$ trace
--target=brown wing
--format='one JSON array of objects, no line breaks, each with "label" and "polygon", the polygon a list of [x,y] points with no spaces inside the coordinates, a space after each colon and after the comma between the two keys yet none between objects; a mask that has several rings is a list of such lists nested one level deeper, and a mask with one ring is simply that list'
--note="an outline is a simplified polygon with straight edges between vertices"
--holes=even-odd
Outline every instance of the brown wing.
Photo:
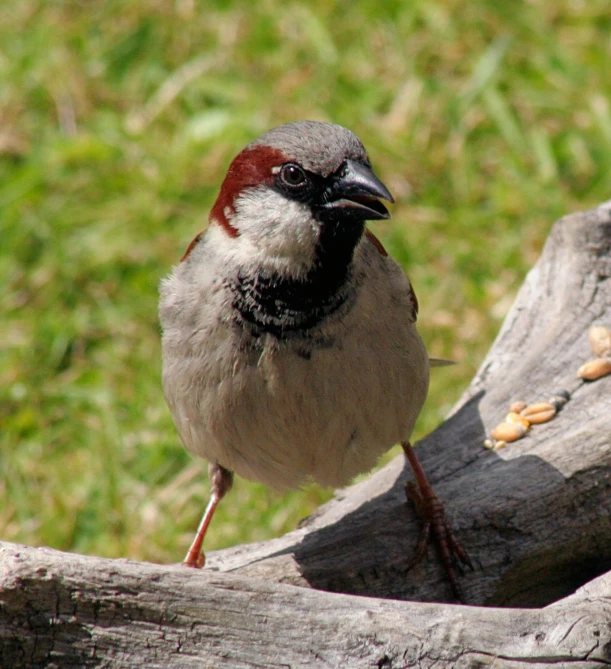
[{"label": "brown wing", "polygon": [[201,239],[203,232],[200,232],[190,243],[181,259],[181,262],[185,260],[189,256],[191,252]]},{"label": "brown wing", "polygon": [[[378,238],[367,228],[365,231],[365,236],[368,240],[382,256],[387,257],[388,253]],[[416,323],[419,307],[418,300],[410,281],[410,294],[409,298],[413,307],[413,319]]]},{"label": "brown wing", "polygon": [[380,254],[385,257],[388,256],[388,253],[378,238],[368,229],[366,229],[365,234],[366,238],[370,241]]}]

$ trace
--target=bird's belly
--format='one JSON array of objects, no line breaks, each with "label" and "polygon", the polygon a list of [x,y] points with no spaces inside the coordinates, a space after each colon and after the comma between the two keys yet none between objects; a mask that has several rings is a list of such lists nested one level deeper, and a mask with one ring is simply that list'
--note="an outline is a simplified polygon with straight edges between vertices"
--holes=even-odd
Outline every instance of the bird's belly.
[{"label": "bird's belly", "polygon": [[189,451],[212,460],[246,478],[259,481],[279,489],[295,487],[310,478],[322,485],[343,486],[356,475],[372,468],[381,454],[401,440],[409,438],[422,402],[428,381],[428,370],[422,358],[426,353],[414,329],[415,338],[412,345],[399,349],[370,346],[365,342],[344,341],[339,345],[314,348],[309,356],[290,347],[268,346],[256,354],[242,352],[229,363],[222,364],[226,372],[216,376],[199,397],[196,405],[180,412],[184,417],[197,412],[199,420],[176,421]]}]

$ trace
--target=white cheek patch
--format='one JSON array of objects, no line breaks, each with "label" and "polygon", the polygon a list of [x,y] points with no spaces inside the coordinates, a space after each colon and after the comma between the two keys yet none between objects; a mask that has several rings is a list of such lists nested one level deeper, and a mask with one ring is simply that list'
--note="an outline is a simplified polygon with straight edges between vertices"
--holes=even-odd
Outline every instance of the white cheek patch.
[{"label": "white cheek patch", "polygon": [[320,232],[319,223],[313,218],[309,205],[291,200],[269,188],[255,188],[245,192],[234,203],[235,211],[231,219],[231,225],[237,229],[239,234],[235,241],[239,244],[243,243],[248,246],[250,253],[254,251],[256,255],[272,264],[286,265],[293,264],[295,268],[311,266],[315,258],[315,252]]}]

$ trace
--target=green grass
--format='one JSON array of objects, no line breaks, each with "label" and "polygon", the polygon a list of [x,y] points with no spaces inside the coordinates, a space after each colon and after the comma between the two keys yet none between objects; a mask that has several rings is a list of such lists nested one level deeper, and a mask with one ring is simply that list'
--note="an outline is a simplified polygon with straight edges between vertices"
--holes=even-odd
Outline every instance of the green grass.
[{"label": "green grass", "polygon": [[[432,355],[456,358],[462,364],[437,372],[416,434],[422,436],[439,422],[464,389],[487,350],[527,270],[536,261],[553,219],[611,197],[610,18],[608,2],[443,0],[326,2],[134,1],[81,2],[7,0],[0,5],[0,269],[2,327],[0,345],[0,538],[103,555],[175,561],[181,558],[202,511],[207,489],[205,467],[184,453],[161,394],[157,285],[203,225],[231,157],[256,135],[278,123],[303,118],[330,120],[349,126],[365,141],[378,173],[398,198],[392,222],[371,226],[410,273],[421,302],[421,330]],[[314,487],[282,497],[240,480],[217,516],[207,544],[209,548],[268,537],[290,529],[329,494]]]}]

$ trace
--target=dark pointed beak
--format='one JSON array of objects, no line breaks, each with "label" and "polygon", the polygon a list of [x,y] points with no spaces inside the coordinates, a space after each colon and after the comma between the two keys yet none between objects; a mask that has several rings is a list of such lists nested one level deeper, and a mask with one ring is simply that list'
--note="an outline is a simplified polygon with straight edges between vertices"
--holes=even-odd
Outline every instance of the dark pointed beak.
[{"label": "dark pointed beak", "polygon": [[384,184],[378,179],[370,168],[363,164],[347,159],[334,178],[328,192],[328,201],[324,206],[326,210],[331,209],[344,210],[363,220],[377,220],[390,218],[390,214],[384,205],[380,202],[380,198],[392,203],[394,199]]}]

